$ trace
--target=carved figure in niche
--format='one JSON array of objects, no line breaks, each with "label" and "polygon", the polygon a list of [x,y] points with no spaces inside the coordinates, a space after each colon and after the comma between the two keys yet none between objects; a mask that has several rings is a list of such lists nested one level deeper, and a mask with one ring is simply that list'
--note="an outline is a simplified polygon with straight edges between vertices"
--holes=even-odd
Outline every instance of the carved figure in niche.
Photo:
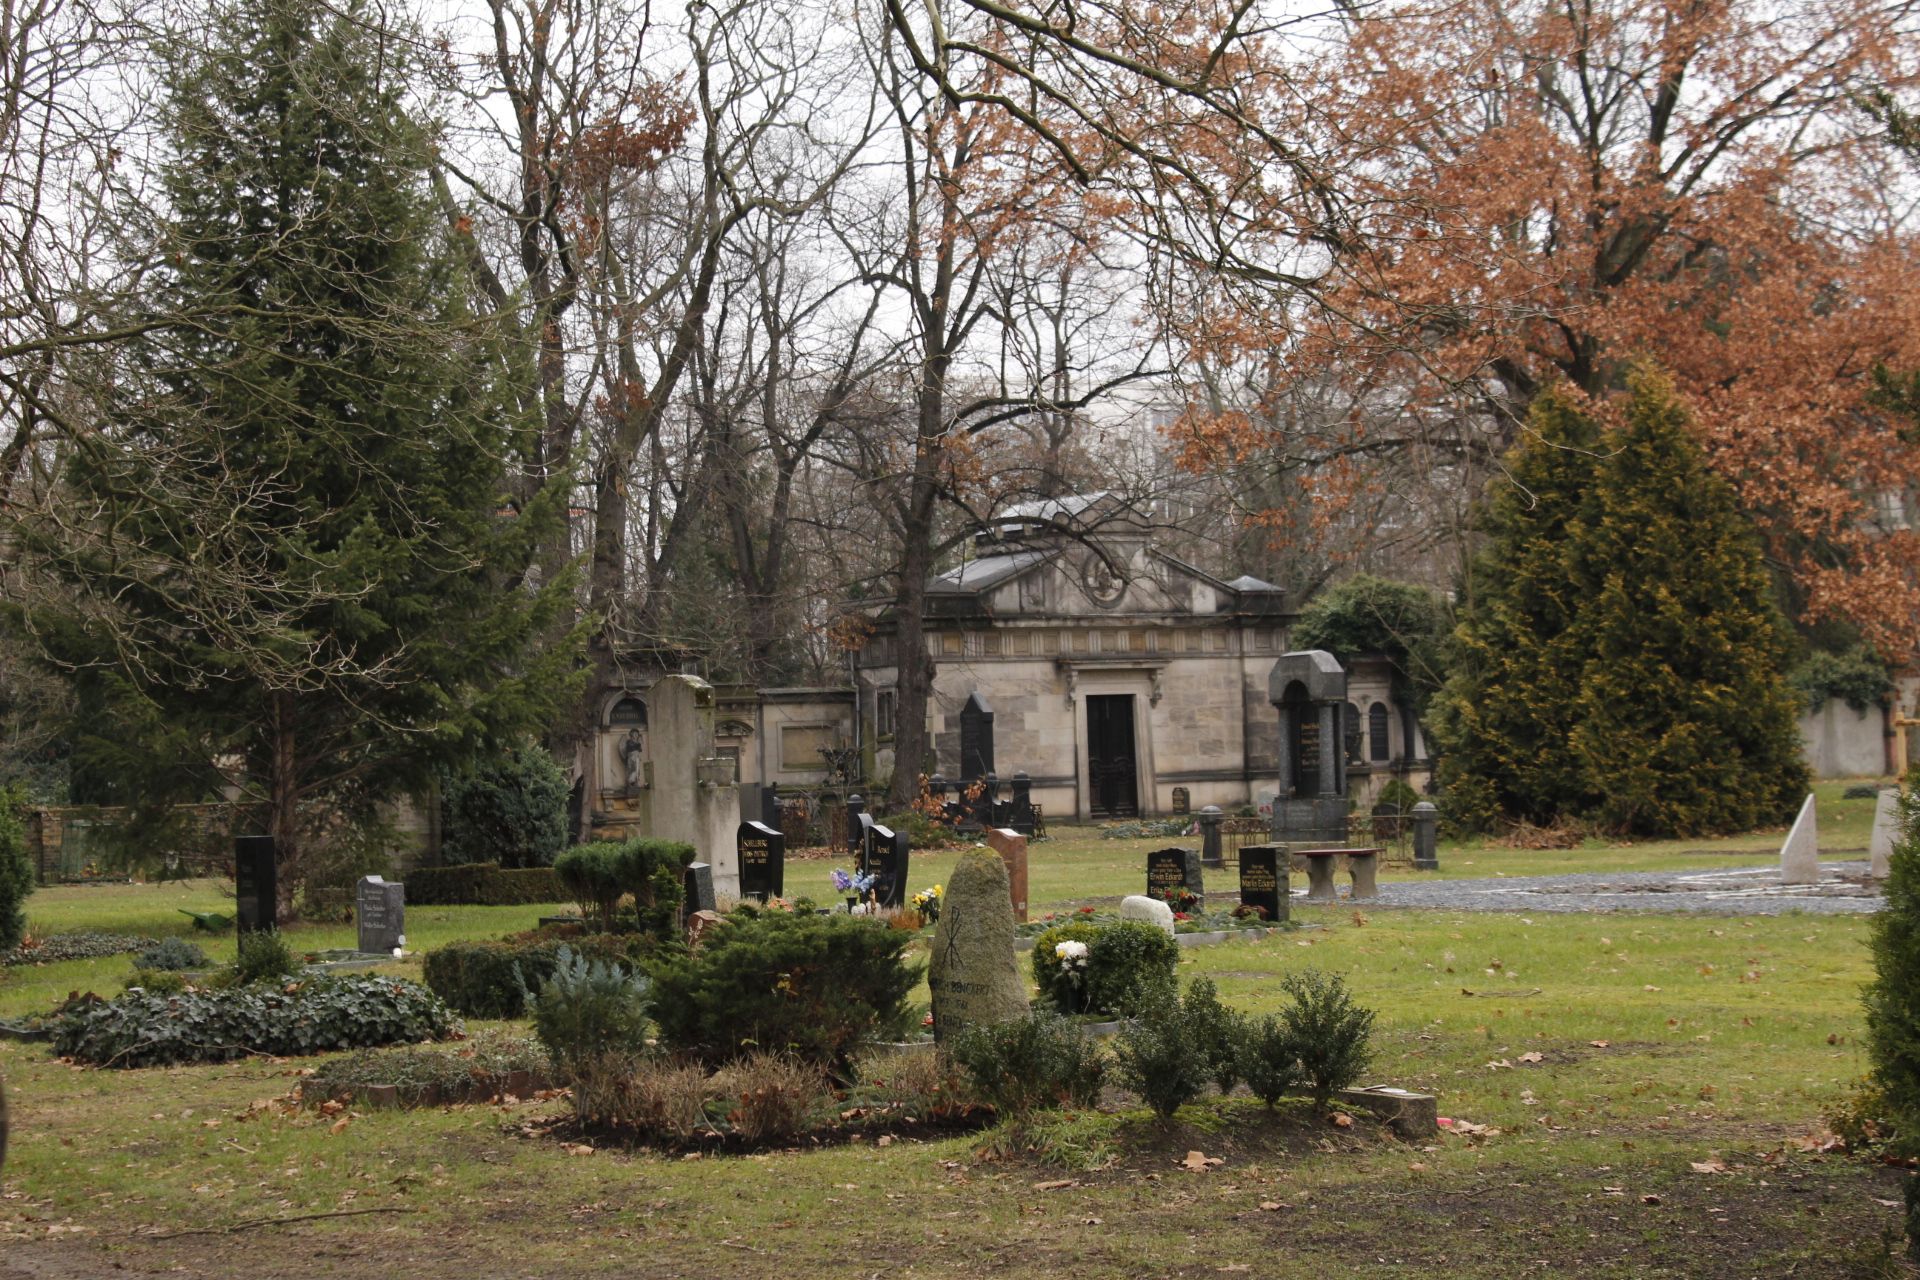
[{"label": "carved figure in niche", "polygon": [[637,727],[629,730],[618,749],[624,765],[626,791],[630,795],[637,791],[641,783],[642,767],[645,748],[644,736]]}]

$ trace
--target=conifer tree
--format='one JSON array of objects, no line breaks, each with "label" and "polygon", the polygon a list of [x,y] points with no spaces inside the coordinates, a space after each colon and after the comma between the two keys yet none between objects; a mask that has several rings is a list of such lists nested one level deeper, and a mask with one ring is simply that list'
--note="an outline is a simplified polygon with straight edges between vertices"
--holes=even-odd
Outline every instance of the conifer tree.
[{"label": "conifer tree", "polygon": [[141,801],[203,798],[237,775],[280,842],[283,886],[296,885],[312,832],[337,816],[414,787],[482,746],[541,726],[571,692],[577,645],[542,645],[570,608],[568,580],[527,581],[534,546],[559,513],[560,485],[517,507],[507,506],[509,470],[531,439],[511,393],[512,350],[466,308],[469,286],[426,191],[430,136],[405,110],[410,48],[354,0],[223,0],[172,55],[164,120],[172,148],[155,220],[128,236],[149,280],[146,335],[122,350],[100,393],[101,428],[65,469],[67,521],[19,530],[38,588],[15,613],[97,713],[79,749]]},{"label": "conifer tree", "polygon": [[1483,830],[1502,817],[1548,823],[1563,812],[1582,810],[1591,799],[1584,776],[1568,745],[1574,723],[1574,700],[1587,652],[1576,623],[1588,587],[1574,546],[1598,470],[1599,430],[1563,393],[1550,393],[1536,401],[1525,432],[1480,516],[1487,544],[1470,565],[1459,599],[1459,620],[1448,655],[1448,680],[1434,703],[1432,725],[1443,804],[1450,825],[1467,830]]},{"label": "conifer tree", "polygon": [[1791,655],[1786,626],[1777,609],[1757,533],[1739,510],[1730,484],[1710,471],[1667,379],[1648,368],[1631,373],[1625,426],[1609,435],[1597,487],[1597,518],[1583,525],[1578,549],[1595,587],[1579,612],[1587,658],[1575,704],[1572,746],[1593,799],[1590,816],[1607,830],[1642,836],[1684,836],[1745,830],[1790,820],[1809,785],[1797,725],[1801,702],[1785,678]]}]

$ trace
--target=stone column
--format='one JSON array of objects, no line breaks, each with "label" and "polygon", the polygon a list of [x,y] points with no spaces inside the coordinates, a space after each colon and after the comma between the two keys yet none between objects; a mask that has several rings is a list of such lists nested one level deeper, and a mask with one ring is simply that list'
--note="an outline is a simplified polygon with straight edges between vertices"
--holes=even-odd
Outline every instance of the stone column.
[{"label": "stone column", "polygon": [[1319,778],[1318,793],[1321,798],[1330,798],[1340,794],[1341,765],[1344,755],[1344,745],[1339,735],[1338,712],[1337,703],[1323,702],[1318,705],[1319,747]]},{"label": "stone column", "polygon": [[1421,801],[1412,807],[1411,818],[1414,868],[1420,870],[1438,870],[1437,849],[1437,809],[1431,802]]},{"label": "stone column", "polygon": [[1203,841],[1201,856],[1202,862],[1209,867],[1224,867],[1224,860],[1221,836],[1221,826],[1224,816],[1219,806],[1210,804],[1202,808],[1197,815],[1197,821],[1200,827]]},{"label": "stone column", "polygon": [[[1279,774],[1277,792],[1277,797],[1283,800],[1293,795],[1293,774],[1292,743],[1294,712],[1291,707],[1283,706],[1279,714],[1280,728],[1277,754]],[[1276,819],[1279,812],[1276,806]]]}]

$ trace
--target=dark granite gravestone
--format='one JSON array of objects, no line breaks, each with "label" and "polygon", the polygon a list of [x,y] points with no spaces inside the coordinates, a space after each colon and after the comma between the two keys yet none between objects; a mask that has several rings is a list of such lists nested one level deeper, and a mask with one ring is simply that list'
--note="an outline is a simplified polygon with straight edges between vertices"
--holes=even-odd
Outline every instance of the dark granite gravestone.
[{"label": "dark granite gravestone", "polygon": [[404,885],[399,883],[388,883],[380,876],[365,876],[356,885],[357,950],[364,953],[388,954],[402,946],[404,941]]},{"label": "dark granite gravestone", "polygon": [[242,836],[235,839],[236,920],[238,932],[273,931],[277,925],[277,863],[275,838],[270,836]]},{"label": "dark granite gravestone", "polygon": [[1197,822],[1202,834],[1201,862],[1207,867],[1224,867],[1224,856],[1221,835],[1221,825],[1224,819],[1224,812],[1216,805],[1206,805],[1197,816]]},{"label": "dark granite gravestone", "polygon": [[871,816],[865,812],[866,806],[864,798],[856,793],[848,797],[846,804],[846,817],[845,836],[848,848],[857,856],[863,852],[866,846],[865,827],[871,824]]},{"label": "dark granite gravestone", "polygon": [[977,690],[969,697],[960,714],[960,776],[963,782],[975,780],[994,771],[994,712]]},{"label": "dark granite gravestone", "polygon": [[759,820],[766,826],[779,830],[784,830],[782,809],[777,783],[768,783],[761,792],[761,816]]},{"label": "dark granite gravestone", "polygon": [[1437,858],[1437,808],[1428,801],[1420,801],[1413,806],[1411,817],[1412,836],[1415,868],[1422,870],[1436,870],[1440,867]]},{"label": "dark granite gravestone", "polygon": [[745,822],[738,828],[736,842],[742,898],[757,898],[763,902],[783,895],[784,871],[784,835],[767,824],[759,822]]},{"label": "dark granite gravestone", "polygon": [[1031,778],[1023,769],[1015,773],[1011,783],[1011,795],[1007,825],[1020,834],[1030,836],[1034,833],[1035,819],[1031,797]]},{"label": "dark granite gravestone", "polygon": [[897,909],[905,906],[909,855],[908,835],[875,823],[868,832],[868,845],[861,869],[876,878],[870,893],[874,902],[882,909]]},{"label": "dark granite gravestone", "polygon": [[1171,894],[1188,887],[1190,851],[1175,847],[1148,852],[1146,895],[1165,902]]},{"label": "dark granite gravestone", "polygon": [[1173,788],[1171,795],[1172,806],[1171,811],[1173,816],[1187,816],[1191,811],[1190,790],[1183,786]]},{"label": "dark granite gravestone", "polygon": [[712,868],[710,864],[698,861],[687,864],[683,874],[683,891],[682,924],[698,911],[715,911],[715,901]]},{"label": "dark granite gravestone", "polygon": [[1242,905],[1260,909],[1263,919],[1270,923],[1284,922],[1289,919],[1289,896],[1287,859],[1278,846],[1272,845],[1242,846],[1239,852],[1239,892]]}]

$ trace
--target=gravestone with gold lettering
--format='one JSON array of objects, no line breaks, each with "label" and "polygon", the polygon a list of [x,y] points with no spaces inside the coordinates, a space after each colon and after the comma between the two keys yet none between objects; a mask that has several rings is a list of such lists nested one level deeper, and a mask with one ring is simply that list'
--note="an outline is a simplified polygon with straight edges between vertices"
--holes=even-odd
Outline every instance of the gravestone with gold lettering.
[{"label": "gravestone with gold lettering", "polygon": [[750,821],[739,826],[736,838],[742,898],[753,898],[764,902],[784,895],[784,833],[762,822]]},{"label": "gravestone with gold lettering", "polygon": [[1259,910],[1263,920],[1271,923],[1288,921],[1289,917],[1289,890],[1286,858],[1279,846],[1269,845],[1243,846],[1239,853],[1239,887],[1240,901],[1243,906]]}]

